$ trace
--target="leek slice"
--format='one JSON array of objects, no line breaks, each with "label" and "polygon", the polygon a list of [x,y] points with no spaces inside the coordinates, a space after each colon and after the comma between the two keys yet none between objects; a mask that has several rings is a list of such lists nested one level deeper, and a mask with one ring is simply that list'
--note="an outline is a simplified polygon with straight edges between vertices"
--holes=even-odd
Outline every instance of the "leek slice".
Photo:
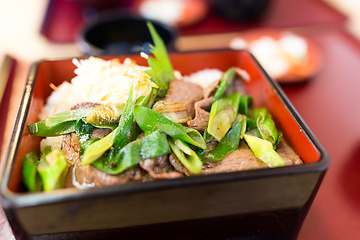
[{"label": "leek slice", "polygon": [[236,69],[235,67],[232,67],[228,69],[223,75],[219,85],[214,95],[214,101],[216,101],[220,99],[225,93],[227,90],[227,94],[230,95],[231,93],[231,85],[233,81],[235,75]]},{"label": "leek slice", "polygon": [[23,180],[25,185],[30,192],[32,192],[41,191],[42,187],[42,184],[41,179],[37,172],[37,167],[39,163],[38,153],[36,151],[32,151],[25,156],[22,163],[22,173],[24,180]]},{"label": "leek slice", "polygon": [[184,142],[178,139],[172,138],[170,139],[169,140],[169,144],[172,150],[181,163],[188,169],[191,173],[196,174],[200,173],[202,169],[202,162],[196,153]]},{"label": "leek slice", "polygon": [[101,171],[113,175],[118,174],[137,164],[141,161],[146,159],[153,158],[164,155],[170,153],[170,148],[167,139],[166,135],[160,131],[156,131],[151,133],[150,133],[144,137],[128,144],[120,150],[118,154],[112,160],[113,163],[117,163],[117,166],[111,167],[107,162],[105,157],[103,157],[94,162],[92,165]]},{"label": "leek slice", "polygon": [[43,183],[43,187],[44,191],[50,191],[55,189],[62,188],[64,184],[65,178],[69,165],[62,151],[57,149],[55,149],[43,156],[40,160],[37,170],[41,178]]},{"label": "leek slice", "polygon": [[154,131],[159,129],[165,133],[170,136],[191,144],[198,147],[205,149],[207,148],[206,144],[204,140],[199,132],[191,128],[189,128],[173,122],[154,110],[138,105],[134,106],[134,113],[136,121],[141,129],[145,131]]},{"label": "leek slice", "polygon": [[259,137],[272,143],[274,149],[276,149],[276,147],[280,140],[282,136],[282,133],[278,131],[273,120],[271,116],[268,112],[266,108],[257,108],[253,110],[253,116],[256,122]]},{"label": "leek slice", "polygon": [[247,143],[257,158],[264,162],[270,167],[279,167],[284,166],[284,161],[281,157],[273,148],[273,147],[272,143],[268,141],[251,135],[245,134],[244,133],[244,138]]},{"label": "leek slice", "polygon": [[218,161],[222,159],[232,152],[238,149],[240,141],[243,137],[245,133],[246,129],[246,117],[239,114],[239,118],[240,118],[236,124],[230,129],[222,140],[218,143],[214,149],[204,156],[204,161]]},{"label": "leek slice", "polygon": [[47,137],[53,137],[71,133],[75,131],[75,127],[76,121],[82,118],[86,118],[88,115],[95,108],[92,107],[88,108],[76,109],[67,111],[56,114],[42,121],[32,124],[28,125],[28,129],[31,134],[36,136]]},{"label": "leek slice", "polygon": [[222,98],[214,102],[211,107],[208,126],[208,133],[212,135],[216,140],[220,142],[222,138],[223,138],[230,128],[232,124],[236,118],[239,106],[241,96],[238,92],[226,98]]}]

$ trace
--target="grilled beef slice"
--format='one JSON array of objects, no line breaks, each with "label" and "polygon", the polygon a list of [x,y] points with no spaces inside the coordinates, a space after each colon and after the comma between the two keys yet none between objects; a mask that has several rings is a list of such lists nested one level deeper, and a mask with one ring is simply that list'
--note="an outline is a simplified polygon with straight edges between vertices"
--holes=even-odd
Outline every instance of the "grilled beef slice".
[{"label": "grilled beef slice", "polygon": [[139,163],[140,167],[149,173],[150,176],[154,179],[170,179],[179,178],[184,176],[182,173],[175,171],[171,164],[170,164],[168,159],[168,155],[164,155],[156,158],[151,159],[147,159]]},{"label": "grilled beef slice", "polygon": [[[118,175],[109,175],[103,172],[90,165],[85,166],[81,164],[80,159],[80,149],[78,139],[76,133],[72,133],[64,136],[62,144],[62,150],[69,163],[72,165],[69,169],[66,179],[65,187],[75,187],[79,188],[108,186],[112,185],[121,184],[131,181],[138,181],[142,180],[145,175],[143,171],[138,167],[133,167]],[[102,138],[108,134],[108,130],[104,129],[96,129],[94,132],[96,131],[95,135]]]},{"label": "grilled beef slice", "polygon": [[162,101],[166,103],[186,103],[186,107],[189,115],[192,119],[195,115],[194,106],[195,103],[203,98],[203,91],[202,87],[197,84],[181,80],[172,80],[170,83],[168,92],[167,93]]},{"label": "grilled beef slice", "polygon": [[[264,168],[268,168],[267,164],[256,158],[253,152],[248,146],[245,141],[242,140],[239,148],[228,155],[223,159],[219,161],[215,162],[209,162],[204,165],[203,169],[200,174],[210,174],[239,171],[257,169]],[[283,159],[285,163],[284,166],[294,165],[298,165],[303,163],[299,156],[295,153],[293,149],[282,139],[279,143],[277,147],[276,151]]]}]

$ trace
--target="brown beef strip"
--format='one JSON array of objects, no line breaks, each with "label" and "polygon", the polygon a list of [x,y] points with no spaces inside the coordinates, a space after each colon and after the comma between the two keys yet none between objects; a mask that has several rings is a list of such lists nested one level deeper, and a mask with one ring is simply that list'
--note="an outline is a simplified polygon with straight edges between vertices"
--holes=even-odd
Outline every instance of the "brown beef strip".
[{"label": "brown beef strip", "polygon": [[78,109],[93,107],[97,107],[102,105],[98,103],[86,102],[81,102],[83,103],[79,103],[75,105],[71,108],[71,110]]},{"label": "brown beef strip", "polygon": [[202,87],[197,84],[181,80],[172,80],[169,85],[169,89],[165,97],[165,99],[171,102],[175,102],[177,103],[187,101],[197,101],[203,98],[203,91]]},{"label": "brown beef strip", "polygon": [[187,110],[190,117],[193,118],[195,114],[194,105],[195,102],[201,100],[203,97],[203,91],[202,87],[197,84],[181,80],[172,80],[169,85],[169,89],[163,100],[166,104],[167,102],[172,103],[181,103],[185,102],[186,104]]},{"label": "brown beef strip", "polygon": [[[146,177],[143,171],[138,167],[133,167],[118,175],[109,175],[97,169],[90,165],[85,166],[81,164],[80,159],[80,149],[79,144],[76,133],[72,133],[64,136],[62,144],[62,150],[69,163],[72,164],[68,172],[66,179],[65,187],[92,186],[100,187],[126,183],[132,181],[139,181]],[[96,135],[101,137],[105,137],[107,133],[106,129],[99,129]],[[102,136],[100,136],[102,134],[99,132],[103,132]]]},{"label": "brown beef strip", "polygon": [[[267,164],[255,157],[254,153],[252,151],[248,146],[244,140],[242,140],[238,149],[234,151],[228,155],[223,159],[219,161],[213,162],[206,162],[203,167],[202,171],[199,173],[202,175],[222,173],[248,170],[264,168],[268,168]],[[295,153],[293,149],[282,139],[278,145],[276,150],[279,155],[283,158],[285,166],[298,165],[303,163],[299,156]],[[172,153],[169,158],[170,162],[176,170],[188,176],[193,175],[182,164],[176,156]],[[210,150],[214,148],[211,143]]]},{"label": "brown beef strip", "polygon": [[190,173],[184,166],[176,156],[174,153],[170,153],[169,157],[169,161],[172,166],[173,166],[175,170],[186,175],[189,175]]},{"label": "brown beef strip", "polygon": [[151,159],[147,159],[139,163],[139,166],[143,169],[148,172],[150,176],[154,179],[171,179],[183,177],[184,175],[179,172],[175,171],[171,164],[170,164],[168,159],[168,155],[164,155],[159,157]]},{"label": "brown beef strip", "polygon": [[[249,170],[256,169],[264,168],[268,168],[267,164],[256,158],[254,154],[248,146],[245,141],[241,141],[239,149],[231,153],[221,160],[216,162],[210,162],[206,164],[200,174],[209,174],[229,172]],[[295,153],[283,138],[279,143],[276,150],[279,155],[283,158],[286,166],[294,165],[298,165],[303,163],[299,156]]]},{"label": "brown beef strip", "polygon": [[213,102],[213,97],[209,97],[211,98],[205,98],[201,100],[196,102],[194,106],[195,108],[195,118],[187,122],[188,126],[201,132],[205,131],[206,127],[207,129],[210,113],[210,109],[211,105]]},{"label": "brown beef strip", "polygon": [[203,99],[196,102],[195,102],[194,106],[195,110],[195,118],[187,122],[188,126],[201,132],[205,131],[206,127],[207,129],[209,119],[211,106],[213,102],[213,96],[220,82],[220,80],[216,81],[215,81],[206,88],[203,91],[204,98]]}]

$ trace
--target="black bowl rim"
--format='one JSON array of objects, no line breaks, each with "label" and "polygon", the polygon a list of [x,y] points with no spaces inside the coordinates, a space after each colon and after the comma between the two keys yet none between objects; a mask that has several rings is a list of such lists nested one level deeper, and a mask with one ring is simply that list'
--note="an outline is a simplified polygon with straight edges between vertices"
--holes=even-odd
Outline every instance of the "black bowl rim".
[{"label": "black bowl rim", "polygon": [[[93,198],[98,198],[117,195],[127,195],[138,192],[159,190],[163,189],[184,187],[209,184],[216,184],[228,182],[289,175],[302,174],[321,172],[325,173],[330,163],[330,156],[326,150],[313,133],[288,99],[278,83],[271,79],[261,66],[256,60],[253,55],[245,50],[215,49],[217,50],[192,51],[171,53],[172,55],[181,54],[186,54],[206,52],[244,52],[252,56],[259,68],[264,74],[281,101],[285,106],[298,125],[301,130],[318,152],[320,157],[317,162],[299,165],[267,169],[261,169],[209,175],[194,176],[186,178],[159,180],[147,182],[132,182],[125,184],[106,187],[81,190],[75,189],[62,189],[50,192],[28,193],[15,193],[8,189],[8,183],[10,178],[11,170],[14,164],[20,143],[20,139],[23,133],[27,112],[29,111],[31,98],[39,64],[48,61],[68,61],[73,58],[49,58],[40,60],[32,64],[26,84],[25,89],[18,112],[11,137],[9,146],[3,160],[6,161],[2,174],[2,179],[0,187],[0,198],[4,209],[29,207],[37,205],[50,204],[59,202]],[[122,55],[113,55],[115,57]],[[131,57],[131,55],[125,55]],[[109,56],[103,56],[108,58]]]},{"label": "black bowl rim", "polygon": [[178,36],[178,29],[174,27],[169,26],[161,22],[155,20],[142,17],[134,14],[124,13],[120,11],[116,10],[109,10],[100,13],[99,16],[93,19],[79,27],[78,33],[76,36],[75,42],[78,47],[80,51],[87,55],[99,56],[104,55],[110,55],[106,51],[94,45],[87,40],[85,36],[91,29],[99,25],[116,20],[128,20],[145,21],[143,22],[149,21],[155,24],[160,26],[169,32],[172,37],[168,45],[173,47]]}]

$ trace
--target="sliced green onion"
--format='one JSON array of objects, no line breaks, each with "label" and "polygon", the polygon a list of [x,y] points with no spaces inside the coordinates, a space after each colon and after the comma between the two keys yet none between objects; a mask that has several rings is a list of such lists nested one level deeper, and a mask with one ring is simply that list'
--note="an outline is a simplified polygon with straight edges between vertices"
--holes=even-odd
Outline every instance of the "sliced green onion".
[{"label": "sliced green onion", "polygon": [[255,119],[258,130],[259,137],[272,143],[274,149],[275,149],[282,136],[282,133],[277,130],[275,123],[272,118],[270,114],[268,112],[266,108],[257,108],[253,110],[253,118]]},{"label": "sliced green onion", "polygon": [[257,158],[264,162],[270,167],[279,167],[284,166],[284,161],[280,156],[273,148],[273,147],[272,143],[268,141],[251,135],[245,134],[244,133],[244,138],[247,143]]},{"label": "sliced green onion", "polygon": [[59,113],[52,116],[42,121],[32,124],[28,125],[28,129],[31,134],[36,136],[47,137],[51,137],[58,136],[71,133],[75,131],[75,122],[82,118],[87,118],[88,114],[95,108],[91,107],[89,108],[84,108],[71,110]]},{"label": "sliced green onion", "polygon": [[223,75],[219,85],[214,95],[214,101],[216,101],[220,99],[224,94],[227,90],[228,91],[227,95],[231,95],[231,87],[235,74],[236,68],[234,67],[232,67],[228,69]]},{"label": "sliced green onion", "polygon": [[181,163],[188,169],[191,173],[196,174],[200,173],[202,169],[202,162],[196,153],[184,142],[178,139],[172,138],[170,139],[169,140],[169,144],[172,150]]},{"label": "sliced green onion", "polygon": [[182,140],[195,146],[205,149],[207,148],[206,144],[204,140],[199,132],[191,128],[189,128],[173,122],[157,112],[148,108],[137,105],[134,108],[134,113],[136,121],[141,129],[145,131],[154,131],[159,129],[164,132],[168,135],[175,138]]},{"label": "sliced green onion", "polygon": [[28,190],[31,192],[41,191],[42,187],[42,184],[41,179],[37,172],[37,167],[39,163],[38,153],[36,151],[32,151],[25,156],[22,163],[22,172],[24,179],[24,183]]},{"label": "sliced green onion", "polygon": [[60,188],[64,187],[65,178],[69,165],[62,151],[58,150],[59,149],[55,149],[51,151],[46,155],[45,154],[43,159],[42,157],[37,168],[39,174],[42,180],[43,184],[44,191],[49,191]]},{"label": "sliced green onion", "polygon": [[237,115],[241,95],[238,92],[226,98],[222,98],[214,102],[211,107],[208,126],[208,131],[216,140],[220,142],[230,128],[232,124],[235,120]]},{"label": "sliced green onion", "polygon": [[239,147],[240,139],[242,139],[246,130],[246,117],[240,117],[243,118],[230,129],[222,140],[218,143],[214,149],[207,154],[205,156],[204,161],[218,161],[222,159],[232,152],[238,149]]},{"label": "sliced green onion", "polygon": [[93,163],[92,165],[105,173],[114,175],[120,173],[137,164],[141,161],[146,159],[153,158],[164,155],[170,153],[170,150],[166,135],[160,131],[156,131],[149,134],[142,138],[132,142],[123,147],[117,155],[113,157],[114,159],[111,160],[112,163],[118,163],[118,165],[114,167],[111,166],[105,157],[101,158]]}]

